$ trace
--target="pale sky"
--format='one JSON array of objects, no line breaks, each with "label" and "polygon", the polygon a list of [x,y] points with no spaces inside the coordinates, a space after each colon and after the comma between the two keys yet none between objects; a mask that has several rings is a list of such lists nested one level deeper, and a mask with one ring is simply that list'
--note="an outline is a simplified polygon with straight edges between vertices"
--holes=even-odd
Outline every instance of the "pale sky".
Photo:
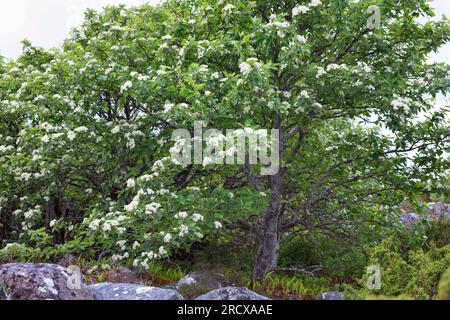
[{"label": "pale sky", "polygon": [[67,38],[72,28],[79,25],[83,21],[84,13],[87,8],[92,8],[98,10],[107,5],[112,5],[125,4],[129,6],[139,5],[146,3],[156,4],[160,0],[0,0],[0,54],[8,58],[16,58],[20,55],[22,48],[20,41],[27,37],[33,44],[46,48],[57,47]]},{"label": "pale sky", "polygon": [[[30,40],[34,44],[45,48],[58,47],[69,34],[71,28],[80,24],[83,19],[83,13],[88,8],[100,9],[106,5],[115,5],[123,3],[129,6],[139,5],[148,2],[155,5],[160,0],[0,0],[0,54],[8,58],[16,58],[20,55],[22,48],[20,41],[26,38]],[[450,0],[434,0],[433,5],[438,16],[445,15],[450,17]],[[448,45],[430,58],[434,61],[445,61],[450,64],[450,45]]]}]

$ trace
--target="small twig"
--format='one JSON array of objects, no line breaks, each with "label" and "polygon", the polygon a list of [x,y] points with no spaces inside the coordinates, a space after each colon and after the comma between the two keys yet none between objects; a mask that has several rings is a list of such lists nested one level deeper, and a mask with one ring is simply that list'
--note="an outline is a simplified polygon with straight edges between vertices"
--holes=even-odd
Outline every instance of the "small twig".
[{"label": "small twig", "polygon": [[[304,268],[277,268],[273,271],[288,272],[296,272],[306,274],[315,277],[315,272],[319,271],[325,266],[319,265],[315,266],[311,266]],[[313,270],[309,271],[307,269],[310,268],[314,268]]]}]

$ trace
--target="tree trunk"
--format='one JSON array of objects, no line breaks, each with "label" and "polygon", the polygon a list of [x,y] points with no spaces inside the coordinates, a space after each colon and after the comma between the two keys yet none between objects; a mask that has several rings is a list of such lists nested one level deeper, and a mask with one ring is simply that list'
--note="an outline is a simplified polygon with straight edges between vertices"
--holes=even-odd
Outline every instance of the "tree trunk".
[{"label": "tree trunk", "polygon": [[259,280],[265,277],[268,273],[276,268],[278,261],[281,235],[279,230],[280,222],[280,211],[283,192],[283,171],[281,168],[278,173],[271,177],[271,191],[272,193],[270,203],[265,213],[262,224],[262,230],[257,239],[257,253],[253,271],[253,276],[254,280]]}]

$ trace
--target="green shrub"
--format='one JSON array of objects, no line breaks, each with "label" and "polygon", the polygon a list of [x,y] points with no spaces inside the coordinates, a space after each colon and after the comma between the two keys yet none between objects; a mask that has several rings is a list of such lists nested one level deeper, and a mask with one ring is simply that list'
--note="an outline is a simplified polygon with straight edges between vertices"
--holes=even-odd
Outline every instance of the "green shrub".
[{"label": "green shrub", "polygon": [[353,299],[363,299],[368,296],[378,295],[397,296],[406,294],[414,299],[430,299],[434,298],[440,275],[447,269],[450,264],[450,245],[440,248],[432,248],[428,251],[418,250],[412,250],[402,254],[399,249],[392,245],[390,239],[387,239],[378,246],[368,250],[369,254],[369,265],[376,265],[380,266],[381,272],[381,290],[368,289],[366,285],[369,274],[364,275],[359,281],[360,288],[347,288],[346,296]]},{"label": "green shrub", "polygon": [[302,268],[312,266],[323,266],[320,272],[321,275],[329,277],[361,277],[363,268],[367,263],[367,258],[362,248],[356,247],[349,243],[347,239],[332,238],[323,234],[319,229],[304,236],[294,238],[281,247],[280,262],[280,267],[295,267]]},{"label": "green shrub", "polygon": [[450,268],[448,268],[443,274],[439,283],[438,288],[438,298],[441,300],[450,300]]}]

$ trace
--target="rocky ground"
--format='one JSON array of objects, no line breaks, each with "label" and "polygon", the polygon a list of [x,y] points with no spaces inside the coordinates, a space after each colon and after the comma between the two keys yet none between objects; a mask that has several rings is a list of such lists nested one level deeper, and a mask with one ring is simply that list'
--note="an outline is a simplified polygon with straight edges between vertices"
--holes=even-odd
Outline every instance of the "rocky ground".
[{"label": "rocky ground", "polygon": [[[113,283],[109,282],[93,284],[84,283],[81,274],[76,270],[52,264],[9,263],[0,266],[0,300],[185,300],[182,294],[184,288],[189,288],[192,293],[197,288],[209,288],[213,290],[194,297],[188,297],[188,299],[203,300],[268,300],[270,299],[246,288],[233,286],[226,283],[220,274],[214,274],[198,272],[191,273],[176,283],[159,287],[153,287],[130,283]],[[328,292],[320,294],[316,299],[325,300],[339,300],[343,299],[342,293],[336,292]],[[133,279],[137,278],[130,275]]]}]

